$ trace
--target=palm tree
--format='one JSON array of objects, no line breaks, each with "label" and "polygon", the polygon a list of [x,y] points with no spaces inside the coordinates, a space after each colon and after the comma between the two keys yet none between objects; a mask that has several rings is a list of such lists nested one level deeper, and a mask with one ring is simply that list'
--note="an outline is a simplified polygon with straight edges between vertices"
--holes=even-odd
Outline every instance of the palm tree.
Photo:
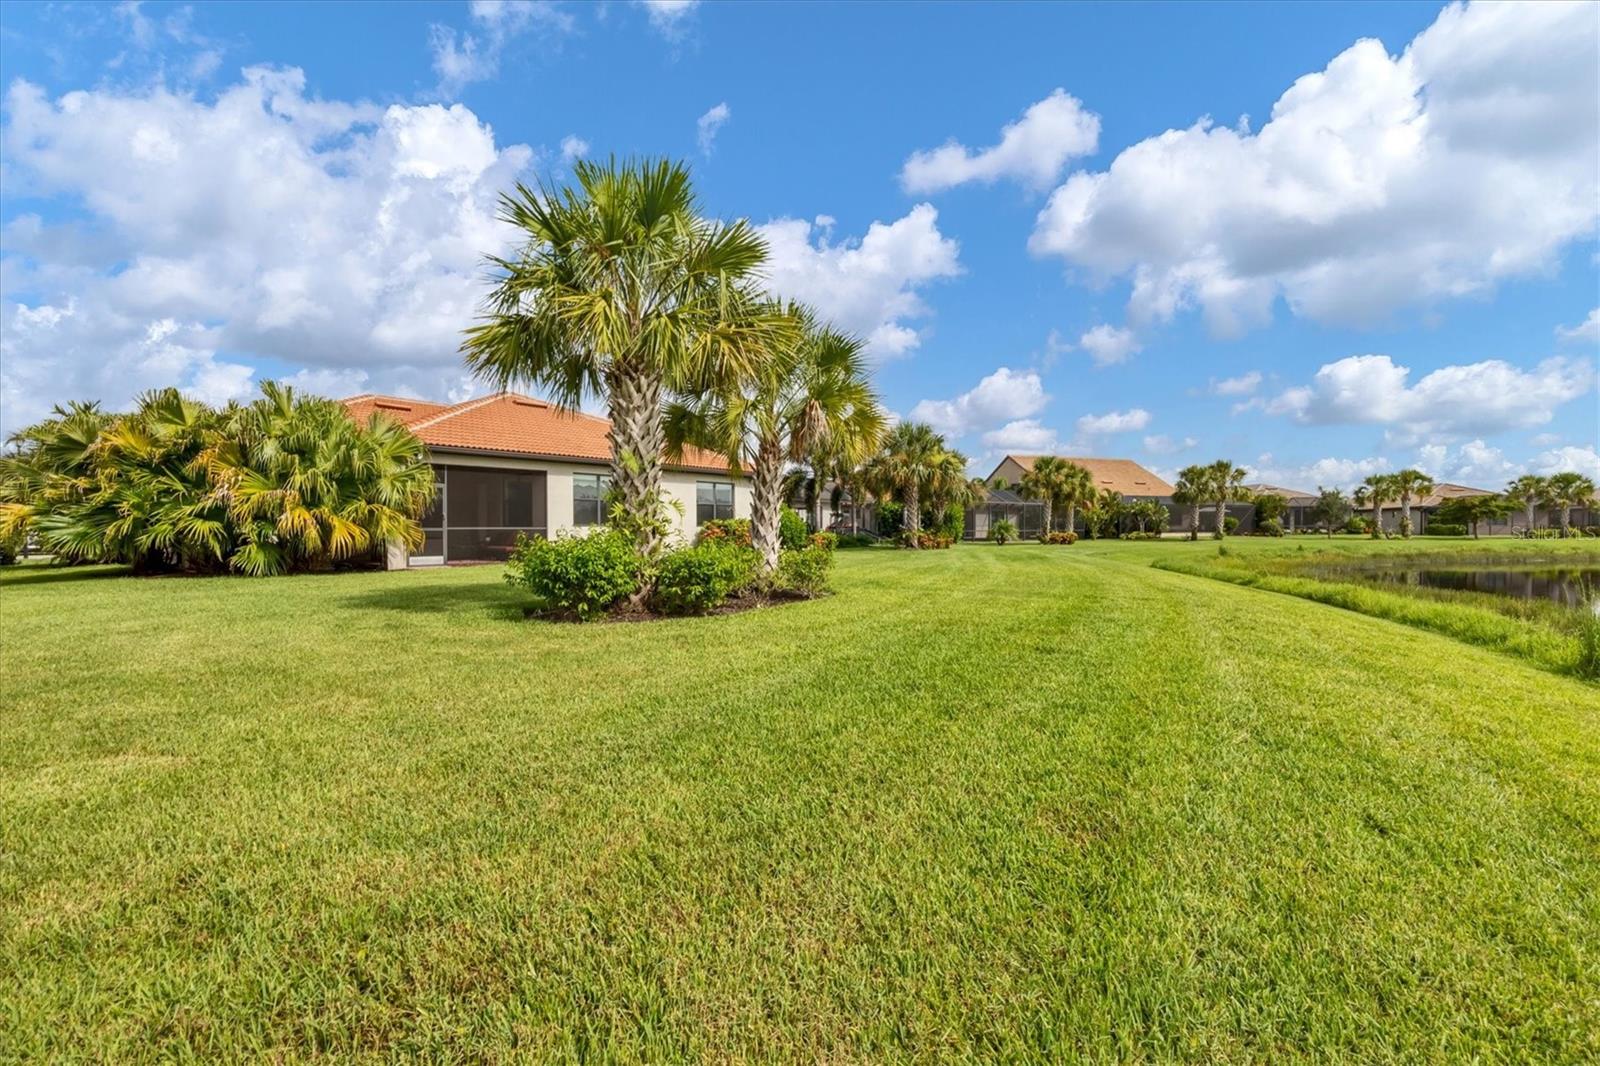
[{"label": "palm tree", "polygon": [[1066,475],[1062,485],[1061,500],[1066,510],[1066,531],[1075,532],[1077,507],[1092,503],[1096,491],[1091,476],[1086,468],[1078,464],[1066,461]]},{"label": "palm tree", "polygon": [[1375,540],[1384,536],[1382,525],[1384,504],[1397,496],[1393,474],[1376,474],[1368,476],[1353,494],[1353,500],[1356,506],[1362,508],[1371,507],[1373,514],[1371,535]]},{"label": "palm tree", "polygon": [[1508,500],[1524,508],[1527,530],[1531,531],[1534,526],[1535,508],[1542,504],[1550,494],[1549,478],[1528,474],[1521,476],[1510,482],[1504,494]]},{"label": "palm tree", "polygon": [[1209,465],[1210,475],[1207,484],[1211,494],[1209,498],[1215,505],[1216,527],[1213,535],[1218,539],[1225,537],[1226,504],[1230,501],[1246,501],[1250,495],[1243,487],[1248,471],[1233,464],[1231,460],[1221,459]]},{"label": "palm tree", "polygon": [[339,402],[297,395],[292,388],[265,381],[260,400],[227,411],[205,459],[212,480],[225,500],[238,544],[228,559],[232,568],[254,575],[325,569],[337,562],[395,542],[414,550],[422,545],[423,534],[417,520],[435,494],[435,480],[422,442],[406,428],[379,413],[362,426],[353,421]]},{"label": "palm tree", "polygon": [[973,480],[966,473],[968,458],[959,451],[947,449],[941,451],[932,464],[927,488],[930,508],[936,527],[943,527],[952,506],[969,507],[979,498],[973,484]]},{"label": "palm tree", "polygon": [[1570,513],[1573,506],[1589,506],[1595,500],[1596,486],[1593,480],[1578,473],[1569,471],[1555,474],[1548,478],[1545,502],[1560,508],[1560,526],[1563,539],[1571,535]]},{"label": "palm tree", "polygon": [[1392,485],[1401,505],[1400,535],[1404,538],[1410,538],[1412,534],[1412,526],[1410,512],[1413,497],[1425,497],[1434,491],[1434,482],[1427,474],[1413,468],[1409,468],[1392,475]]},{"label": "palm tree", "polygon": [[665,422],[669,456],[678,459],[687,443],[713,447],[750,470],[752,498],[751,540],[767,573],[775,572],[779,561],[779,527],[785,464],[826,453],[851,467],[875,450],[884,428],[884,415],[866,378],[864,347],[859,339],[822,326],[803,308],[794,305],[781,311],[791,328],[778,334],[765,360],[756,363],[751,372],[692,403],[676,403],[669,408]]},{"label": "palm tree", "polygon": [[1174,502],[1189,508],[1189,540],[1198,540],[1201,505],[1212,498],[1211,486],[1213,467],[1197,464],[1183,468],[1179,473],[1173,496]]},{"label": "palm tree", "polygon": [[1092,492],[1086,503],[1086,531],[1092,539],[1098,539],[1101,534],[1105,533],[1108,527],[1115,531],[1114,523],[1124,508],[1121,494],[1110,488]]},{"label": "palm tree", "polygon": [[1034,460],[1032,468],[1025,472],[1019,483],[1020,494],[1026,498],[1041,500],[1043,505],[1043,527],[1045,532],[1051,531],[1055,502],[1064,495],[1073,465],[1056,456],[1040,456]]},{"label": "palm tree", "polygon": [[521,184],[502,200],[502,219],[525,233],[528,243],[514,258],[489,257],[497,275],[484,320],[467,330],[462,347],[468,367],[503,388],[524,380],[546,390],[559,404],[575,408],[586,394],[605,397],[611,420],[611,472],[620,503],[619,520],[644,558],[658,554],[668,526],[660,491],[666,401],[673,391],[699,392],[711,382],[752,378],[778,325],[759,316],[729,317],[730,291],[756,274],[766,257],[765,243],[747,222],[719,223],[701,217],[686,166],[671,162],[617,162],[580,162],[574,165],[575,186],[534,190]]},{"label": "palm tree", "polygon": [[915,547],[916,536],[921,530],[920,509],[922,493],[945,450],[943,438],[925,423],[900,423],[885,436],[880,453],[868,463],[867,478],[880,492],[899,500],[904,507],[903,530],[910,535],[907,539],[909,546]]}]

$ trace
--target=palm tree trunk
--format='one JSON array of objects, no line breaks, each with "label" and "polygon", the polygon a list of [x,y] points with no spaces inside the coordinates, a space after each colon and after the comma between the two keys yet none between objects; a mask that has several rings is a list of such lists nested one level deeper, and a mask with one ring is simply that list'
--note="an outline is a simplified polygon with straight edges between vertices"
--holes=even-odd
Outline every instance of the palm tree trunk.
[{"label": "palm tree trunk", "polygon": [[917,484],[913,483],[907,487],[905,494],[904,509],[902,526],[903,530],[912,534],[907,545],[912,548],[920,547],[916,539],[921,530],[920,517],[920,502]]},{"label": "palm tree trunk", "polygon": [[1378,501],[1374,500],[1374,507],[1373,529],[1371,535],[1372,539],[1381,539],[1383,531],[1382,530],[1383,512],[1382,507]]},{"label": "palm tree trunk", "polygon": [[1214,536],[1219,539],[1223,538],[1225,534],[1226,499],[1220,499],[1216,502],[1215,511],[1215,527]]},{"label": "palm tree trunk", "polygon": [[1076,503],[1069,501],[1067,505],[1067,511],[1066,532],[1074,532],[1076,523]]},{"label": "palm tree trunk", "polygon": [[752,501],[751,534],[752,545],[759,554],[763,571],[770,574],[776,571],[780,556],[779,517],[781,506],[782,463],[781,451],[776,440],[763,440],[757,452],[752,471]]},{"label": "palm tree trunk", "polygon": [[1530,500],[1525,503],[1526,529],[1530,534],[1534,524],[1534,518],[1536,507],[1536,501]]},{"label": "palm tree trunk", "polygon": [[665,441],[662,412],[663,383],[659,374],[627,367],[620,367],[609,374],[608,391],[612,423],[609,435],[612,446],[611,472],[623,509],[630,519],[636,550],[644,559],[655,556],[662,545],[663,535],[659,526],[661,457]]},{"label": "palm tree trunk", "polygon": [[1043,533],[1050,533],[1053,516],[1053,509],[1052,502],[1047,496],[1043,501]]},{"label": "palm tree trunk", "polygon": [[1560,506],[1561,538],[1566,539],[1570,534],[1570,519],[1571,505],[1569,502],[1563,501]]},{"label": "palm tree trunk", "polygon": [[1401,503],[1402,511],[1400,527],[1401,538],[1409,539],[1412,534],[1412,526],[1410,514],[1410,495],[1402,496]]},{"label": "palm tree trunk", "polygon": [[1195,501],[1190,504],[1190,534],[1189,538],[1192,542],[1198,540],[1201,506],[1199,502]]}]

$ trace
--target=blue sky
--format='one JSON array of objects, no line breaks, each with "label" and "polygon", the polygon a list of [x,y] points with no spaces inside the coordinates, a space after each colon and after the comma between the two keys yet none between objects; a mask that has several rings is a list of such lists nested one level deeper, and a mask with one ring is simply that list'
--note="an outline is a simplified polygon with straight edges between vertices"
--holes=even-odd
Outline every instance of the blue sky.
[{"label": "blue sky", "polygon": [[1276,484],[1350,484],[1376,469],[1416,464],[1440,478],[1492,486],[1523,470],[1600,469],[1596,222],[1600,199],[1600,6],[1228,5],[235,4],[147,5],[8,4],[0,18],[5,103],[0,125],[0,421],[7,433],[68,398],[124,404],[141,389],[172,383],[211,401],[249,394],[260,377],[285,377],[329,394],[390,390],[436,398],[472,394],[453,348],[482,291],[479,256],[511,238],[493,219],[494,195],[515,179],[560,180],[577,154],[664,154],[689,160],[708,211],[762,224],[773,246],[772,284],[872,340],[877,385],[896,414],[933,420],[986,471],[1005,451],[1131,456],[1161,471],[1226,455]]}]

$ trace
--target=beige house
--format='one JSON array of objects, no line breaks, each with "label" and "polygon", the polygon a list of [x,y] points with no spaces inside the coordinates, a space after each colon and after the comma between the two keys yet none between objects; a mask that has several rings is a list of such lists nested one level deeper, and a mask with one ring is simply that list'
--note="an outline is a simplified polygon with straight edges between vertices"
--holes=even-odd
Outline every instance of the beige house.
[{"label": "beige house", "polygon": [[[421,522],[427,542],[417,554],[390,553],[389,567],[505,560],[519,534],[543,538],[586,529],[604,521],[606,496],[610,488],[610,421],[507,391],[454,404],[367,394],[342,400],[353,417],[363,420],[377,413],[408,426],[427,446],[439,490],[434,503]],[[674,538],[689,541],[701,523],[712,519],[749,517],[751,500],[747,477],[731,471],[725,456],[691,447],[681,463],[667,465],[662,478],[663,493],[677,512]]]},{"label": "beige house", "polygon": [[[1007,454],[985,480],[991,488],[990,499],[967,514],[965,536],[974,539],[987,539],[990,525],[1001,518],[1007,518],[1017,525],[1023,537],[1036,536],[1042,523],[1042,503],[1023,499],[1015,490],[1040,456]],[[1061,456],[1063,460],[1079,465],[1088,471],[1092,483],[1097,491],[1109,489],[1118,493],[1127,503],[1152,500],[1171,506],[1173,487],[1155,474],[1136,462],[1127,459]],[[1084,528],[1080,513],[1079,529]],[[1056,516],[1058,524],[1065,516]],[[1174,529],[1179,516],[1174,515]]]}]

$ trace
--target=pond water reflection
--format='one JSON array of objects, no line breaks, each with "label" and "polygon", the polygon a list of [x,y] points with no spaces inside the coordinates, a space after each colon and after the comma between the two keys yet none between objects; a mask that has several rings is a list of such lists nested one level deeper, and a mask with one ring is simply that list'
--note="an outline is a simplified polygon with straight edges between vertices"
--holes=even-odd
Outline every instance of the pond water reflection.
[{"label": "pond water reflection", "polygon": [[1573,608],[1588,604],[1600,614],[1600,565],[1545,565],[1533,567],[1492,564],[1477,566],[1425,564],[1393,564],[1389,565],[1319,569],[1315,576],[1336,579],[1356,578],[1376,582],[1486,593],[1530,600],[1549,600]]}]

